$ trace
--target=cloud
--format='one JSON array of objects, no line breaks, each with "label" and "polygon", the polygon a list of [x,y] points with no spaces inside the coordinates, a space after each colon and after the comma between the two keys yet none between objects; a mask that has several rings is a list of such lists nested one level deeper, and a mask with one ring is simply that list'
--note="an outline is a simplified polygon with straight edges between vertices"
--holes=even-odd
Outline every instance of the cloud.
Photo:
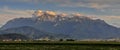
[{"label": "cloud", "polygon": [[93,15],[95,14],[91,15],[93,14],[89,15],[91,14],[85,16],[95,19],[99,19],[103,20],[110,25],[120,28],[120,16],[116,16],[112,15],[114,16],[108,15]]},{"label": "cloud", "polygon": [[[0,2],[5,2],[18,3],[32,3],[36,4],[41,3],[47,3],[56,2],[60,0],[0,0]],[[62,1],[63,1],[64,0],[62,0]]]},{"label": "cloud", "polygon": [[[61,1],[55,0],[57,1],[53,0],[49,0],[54,3],[57,2],[57,3],[61,3],[62,4],[58,4],[58,7],[73,7],[71,8],[76,7],[81,7],[92,8],[100,11],[103,12],[110,14],[115,14],[120,13],[119,8],[120,10],[120,3],[119,5],[120,1],[120,0],[59,0]],[[118,10],[117,12],[115,11]],[[108,12],[107,13],[107,11],[108,11]],[[114,11],[114,12],[113,13],[113,11]]]},{"label": "cloud", "polygon": [[3,14],[8,14],[21,16],[31,16],[31,14],[35,11],[33,10],[17,10],[8,8],[8,6],[4,6],[3,8],[0,8],[0,12]]},{"label": "cloud", "polygon": [[[118,7],[118,6],[115,5],[120,5],[119,2],[120,4],[120,0],[0,0],[0,2],[13,2],[17,3],[15,2],[26,3],[31,3],[38,4],[42,3],[47,4],[54,4],[54,3],[58,5],[59,6],[72,7],[86,7],[91,8],[100,9],[109,8]],[[120,8],[120,7],[119,7],[119,8]]]},{"label": "cloud", "polygon": [[35,10],[17,10],[11,9],[7,6],[2,7],[4,8],[0,8],[0,26],[2,23],[2,25],[6,23],[8,21],[15,18],[20,18],[21,17],[25,18],[32,17],[32,15],[34,11]]},{"label": "cloud", "polygon": [[[119,23],[120,19],[120,16],[98,16],[97,18],[101,19],[108,23],[108,24],[112,25],[116,27],[119,27],[120,29],[120,21]],[[96,16],[97,16],[97,15],[96,14]]]}]

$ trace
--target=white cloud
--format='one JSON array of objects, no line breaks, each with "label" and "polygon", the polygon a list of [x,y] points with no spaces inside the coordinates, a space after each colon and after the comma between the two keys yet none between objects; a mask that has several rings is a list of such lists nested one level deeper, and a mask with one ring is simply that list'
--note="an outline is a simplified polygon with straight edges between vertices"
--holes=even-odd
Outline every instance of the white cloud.
[{"label": "white cloud", "polygon": [[98,16],[97,18],[101,19],[108,23],[108,24],[112,25],[116,27],[120,27],[120,16]]},{"label": "white cloud", "polygon": [[2,24],[2,25],[8,21],[15,18],[20,18],[21,17],[25,18],[32,17],[32,15],[34,11],[35,10],[15,10],[8,8],[10,7],[5,6],[2,8],[0,8],[0,24]]},{"label": "white cloud", "polygon": [[0,8],[0,12],[4,14],[9,14],[16,15],[20,16],[18,15],[22,16],[23,14],[25,16],[29,16],[27,15],[31,16],[31,14],[35,11],[33,10],[22,10],[12,9],[7,6],[2,7],[4,8]]},{"label": "white cloud", "polygon": [[[49,3],[53,4],[51,3],[56,3],[61,6],[65,6],[74,7],[83,7],[94,8],[98,9],[109,8],[118,7],[118,6],[115,5],[120,5],[119,2],[120,4],[120,0],[0,0],[0,2],[17,2],[30,3],[39,4],[40,3],[51,4]],[[119,8],[120,8],[120,7],[119,7]]]}]

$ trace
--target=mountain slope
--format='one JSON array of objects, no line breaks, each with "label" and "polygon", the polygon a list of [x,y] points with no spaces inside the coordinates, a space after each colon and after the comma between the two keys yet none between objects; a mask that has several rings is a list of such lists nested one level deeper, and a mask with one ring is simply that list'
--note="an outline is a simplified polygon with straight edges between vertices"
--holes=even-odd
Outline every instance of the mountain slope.
[{"label": "mountain slope", "polygon": [[30,38],[32,39],[36,39],[46,37],[52,38],[53,40],[53,36],[55,38],[57,36],[60,38],[58,35],[65,37],[65,35],[60,34],[62,35],[58,34],[54,34],[43,31],[35,29],[35,28],[28,26],[23,26],[21,27],[11,28],[4,30],[3,31],[3,32],[10,33],[17,33],[25,35]]},{"label": "mountain slope", "polygon": [[[36,23],[30,19],[32,18],[16,18],[14,19],[9,21],[1,28],[4,29],[5,29],[8,28],[6,29],[15,27],[28,26],[32,26],[30,25]],[[6,28],[4,28],[4,27],[5,27]]]},{"label": "mountain slope", "polygon": [[15,33],[9,33],[7,34],[0,34],[0,40],[6,40],[4,39],[9,40],[11,39],[14,40],[20,39],[25,40],[30,39],[24,35]]}]

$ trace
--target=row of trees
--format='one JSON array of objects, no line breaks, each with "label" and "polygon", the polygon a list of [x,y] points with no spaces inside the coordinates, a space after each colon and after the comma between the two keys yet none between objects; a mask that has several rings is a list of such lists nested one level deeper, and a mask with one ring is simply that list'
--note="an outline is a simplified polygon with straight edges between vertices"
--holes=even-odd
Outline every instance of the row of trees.
[{"label": "row of trees", "polygon": [[76,41],[73,39],[61,39],[58,41]]}]

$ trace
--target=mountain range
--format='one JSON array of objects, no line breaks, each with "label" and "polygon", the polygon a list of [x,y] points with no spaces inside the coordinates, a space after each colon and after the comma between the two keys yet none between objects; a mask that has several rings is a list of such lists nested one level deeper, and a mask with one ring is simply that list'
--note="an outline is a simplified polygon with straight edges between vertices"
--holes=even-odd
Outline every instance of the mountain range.
[{"label": "mountain range", "polygon": [[58,14],[52,11],[46,11],[44,12],[40,10],[36,11],[35,10],[35,14],[34,12],[33,17],[29,18],[16,18],[7,22],[6,24],[1,27],[1,31],[3,32],[12,33],[19,33],[24,34],[31,38],[36,39],[44,37],[55,38],[53,39],[65,38],[80,39],[95,39],[93,38],[98,39],[96,38],[101,39],[113,37],[120,37],[120,28],[115,27],[106,23],[104,20],[98,19],[94,19],[90,17],[84,16],[80,14],[74,14],[70,15],[62,14]]}]

